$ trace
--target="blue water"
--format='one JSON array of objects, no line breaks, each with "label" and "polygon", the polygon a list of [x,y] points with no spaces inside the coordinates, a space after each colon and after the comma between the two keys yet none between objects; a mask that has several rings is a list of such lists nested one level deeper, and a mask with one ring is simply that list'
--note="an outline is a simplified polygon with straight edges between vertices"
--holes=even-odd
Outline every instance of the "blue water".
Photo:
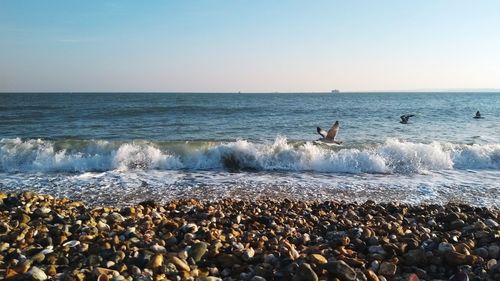
[{"label": "blue water", "polygon": [[[496,200],[500,194],[500,93],[390,93],[290,94],[90,93],[2,93],[0,97],[0,189],[6,191],[27,189],[84,200],[91,204],[127,204],[150,198],[161,200],[190,196],[211,199],[227,196],[247,198],[274,196],[310,199],[379,200],[398,200],[408,202],[438,202],[459,201],[481,206],[500,207]],[[336,119],[342,124],[337,138],[345,143],[339,147],[330,147],[313,143],[318,137],[316,127],[329,128]],[[408,124],[399,124],[399,116],[406,113],[415,114]],[[481,111],[483,119],[472,119],[477,110]]]}]

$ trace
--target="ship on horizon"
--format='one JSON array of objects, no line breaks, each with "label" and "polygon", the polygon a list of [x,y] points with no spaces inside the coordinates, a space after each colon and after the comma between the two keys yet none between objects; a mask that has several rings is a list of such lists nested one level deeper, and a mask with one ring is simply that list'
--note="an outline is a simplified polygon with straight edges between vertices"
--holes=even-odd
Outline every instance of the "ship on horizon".
[{"label": "ship on horizon", "polygon": [[331,89],[331,93],[339,93],[341,92],[337,89],[333,89],[332,91]]}]

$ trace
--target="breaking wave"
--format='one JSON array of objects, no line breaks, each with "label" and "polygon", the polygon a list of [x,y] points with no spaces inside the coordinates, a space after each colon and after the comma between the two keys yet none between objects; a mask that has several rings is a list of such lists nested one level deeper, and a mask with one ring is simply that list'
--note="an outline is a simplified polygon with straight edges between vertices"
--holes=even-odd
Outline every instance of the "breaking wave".
[{"label": "breaking wave", "polygon": [[235,171],[244,170],[267,171],[305,171],[335,173],[414,174],[429,171],[457,169],[500,169],[500,144],[467,145],[437,142],[427,143],[416,143],[403,141],[396,139],[387,139],[383,144],[332,148],[314,144],[310,142],[289,142],[285,137],[278,137],[271,143],[256,143],[244,140],[239,140],[232,142],[167,143],[142,141],[118,142],[99,140],[63,140],[59,141],[36,139],[0,139],[0,172],[82,172],[137,169],[144,170],[152,169],[165,170],[224,170]]}]

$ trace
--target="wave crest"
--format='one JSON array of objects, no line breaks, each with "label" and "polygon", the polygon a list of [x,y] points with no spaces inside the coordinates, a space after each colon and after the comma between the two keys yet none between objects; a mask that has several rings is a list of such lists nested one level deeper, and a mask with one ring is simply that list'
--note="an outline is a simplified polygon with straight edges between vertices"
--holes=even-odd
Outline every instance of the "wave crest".
[{"label": "wave crest", "polygon": [[55,141],[35,139],[0,139],[0,172],[78,172],[137,169],[145,170],[149,169],[172,170],[184,169],[189,170],[208,170],[305,171],[336,173],[392,173],[403,174],[422,173],[428,171],[455,169],[500,169],[500,144],[468,145],[434,142],[428,144],[408,142],[395,139],[387,139],[383,144],[332,148],[316,145],[310,142],[300,143],[289,142],[285,137],[278,136],[272,143],[256,143],[245,140],[222,143],[207,143],[196,146],[182,144],[179,150],[179,144],[146,142],[148,141],[117,142],[98,140],[73,140]]}]

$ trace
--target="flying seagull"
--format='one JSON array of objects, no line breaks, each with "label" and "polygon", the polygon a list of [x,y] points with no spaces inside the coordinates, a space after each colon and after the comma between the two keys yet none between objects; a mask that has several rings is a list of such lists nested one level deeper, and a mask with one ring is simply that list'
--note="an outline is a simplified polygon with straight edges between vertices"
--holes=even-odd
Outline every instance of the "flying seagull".
[{"label": "flying seagull", "polygon": [[408,124],[409,118],[415,116],[412,114],[405,114],[401,116],[400,115],[401,120],[400,123],[404,124]]},{"label": "flying seagull", "polygon": [[331,143],[340,144],[343,142],[341,141],[337,141],[335,140],[336,134],[337,134],[340,127],[339,122],[340,121],[336,121],[333,125],[329,130],[328,132],[324,130],[319,127],[317,127],[317,132],[323,137],[318,140],[327,143]]}]

